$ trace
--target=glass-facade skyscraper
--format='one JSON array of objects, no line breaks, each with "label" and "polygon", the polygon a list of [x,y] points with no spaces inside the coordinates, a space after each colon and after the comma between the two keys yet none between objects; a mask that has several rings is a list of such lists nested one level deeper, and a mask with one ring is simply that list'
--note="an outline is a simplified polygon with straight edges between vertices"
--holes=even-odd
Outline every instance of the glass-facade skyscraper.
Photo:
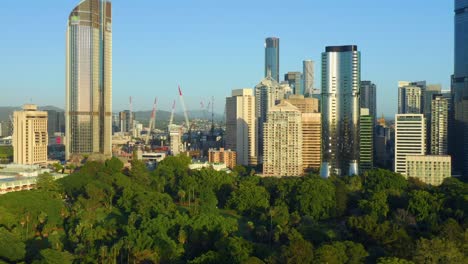
[{"label": "glass-facade skyscraper", "polygon": [[465,175],[468,175],[468,0],[455,0],[455,23],[454,60],[454,74],[452,78],[452,89],[454,112],[453,118],[454,122],[453,126],[455,131],[452,136],[457,139],[457,143],[452,145],[451,146],[451,154],[453,158],[455,171],[459,172]]},{"label": "glass-facade skyscraper", "polygon": [[361,81],[360,94],[360,107],[369,109],[369,114],[372,118],[373,120],[373,124],[377,123],[376,122],[377,116],[377,109],[376,92],[377,94],[376,88],[377,88],[375,84],[370,81]]},{"label": "glass-facade skyscraper", "polygon": [[360,91],[360,53],[355,45],[350,45],[346,46],[334,46],[326,47],[326,51],[322,53],[322,98],[321,102],[322,122],[322,158],[321,177],[328,177],[333,174],[340,175],[351,175],[358,174],[359,146],[359,129],[360,107],[359,95]]},{"label": "glass-facade skyscraper", "polygon": [[279,38],[274,37],[270,37],[265,39],[265,78],[266,76],[267,78],[269,70],[271,73],[271,77],[277,81],[279,84]]},{"label": "glass-facade skyscraper", "polygon": [[82,0],[69,15],[66,38],[66,159],[75,154],[101,154],[107,157],[111,157],[112,115],[112,10],[110,0]]}]

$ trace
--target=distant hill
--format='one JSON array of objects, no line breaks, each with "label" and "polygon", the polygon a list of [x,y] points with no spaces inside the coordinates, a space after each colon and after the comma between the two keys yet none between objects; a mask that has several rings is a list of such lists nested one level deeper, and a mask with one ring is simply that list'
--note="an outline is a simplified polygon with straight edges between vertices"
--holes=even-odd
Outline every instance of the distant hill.
[{"label": "distant hill", "polygon": [[[5,121],[9,120],[9,116],[15,111],[20,110],[23,108],[21,106],[13,107],[4,107],[0,106],[0,121]],[[48,111],[48,110],[52,110],[60,112],[63,112],[64,110],[60,108],[53,106],[38,106],[39,110]]]}]

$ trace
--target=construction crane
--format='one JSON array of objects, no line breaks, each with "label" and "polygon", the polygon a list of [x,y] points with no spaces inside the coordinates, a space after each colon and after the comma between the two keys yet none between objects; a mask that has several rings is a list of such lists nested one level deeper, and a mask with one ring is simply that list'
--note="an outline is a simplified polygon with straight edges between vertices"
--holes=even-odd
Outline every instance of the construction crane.
[{"label": "construction crane", "polygon": [[169,126],[171,126],[173,123],[174,115],[176,104],[176,100],[174,100],[173,103],[171,113],[169,122]]},{"label": "construction crane", "polygon": [[179,98],[183,109],[185,120],[185,125],[188,130],[190,130],[190,125],[187,112],[185,103],[183,95],[179,84],[178,88],[179,94]]},{"label": "construction crane", "polygon": [[133,108],[132,96],[130,96],[129,99],[129,104],[130,118],[129,131],[127,132],[133,131],[134,126],[133,123],[134,123]]},{"label": "construction crane", "polygon": [[157,102],[157,96],[154,101],[153,107],[151,115],[149,122],[149,129],[147,135],[146,134],[145,144],[148,145],[150,134],[151,134],[153,129],[155,125],[156,116]]}]

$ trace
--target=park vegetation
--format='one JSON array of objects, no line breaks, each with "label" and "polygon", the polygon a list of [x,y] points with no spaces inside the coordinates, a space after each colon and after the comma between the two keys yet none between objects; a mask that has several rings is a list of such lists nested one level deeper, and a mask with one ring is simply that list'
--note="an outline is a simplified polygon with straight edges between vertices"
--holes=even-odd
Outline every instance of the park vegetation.
[{"label": "park vegetation", "polygon": [[89,162],[69,176],[54,182],[48,174],[40,176],[36,190],[11,193],[0,196],[0,263],[190,263],[194,264],[211,263],[291,263],[378,263],[382,264],[427,263],[468,263],[468,184],[454,178],[446,179],[440,187],[431,187],[413,179],[407,180],[398,174],[383,170],[370,171],[361,176],[323,179],[313,174],[304,177],[260,178],[244,167],[237,166],[231,174],[207,169],[192,171],[188,169],[189,158],[180,156],[167,158],[153,171],[148,171],[141,161],[133,161],[131,169],[124,169],[122,163],[115,158],[102,162]]}]

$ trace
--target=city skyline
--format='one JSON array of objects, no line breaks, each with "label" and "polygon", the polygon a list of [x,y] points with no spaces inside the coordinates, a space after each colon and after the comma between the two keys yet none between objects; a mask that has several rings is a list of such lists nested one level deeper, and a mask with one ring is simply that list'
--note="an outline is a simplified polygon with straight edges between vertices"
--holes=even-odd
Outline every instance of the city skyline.
[{"label": "city skyline", "polygon": [[[172,99],[177,97],[176,85],[180,83],[188,102],[188,109],[197,110],[200,101],[215,96],[215,111],[222,114],[224,98],[234,89],[254,86],[262,77],[264,69],[264,38],[275,36],[281,39],[280,64],[280,77],[289,71],[301,71],[303,60],[310,59],[320,62],[320,53],[326,45],[357,44],[362,52],[362,80],[372,80],[378,87],[379,116],[383,113],[391,119],[396,110],[397,90],[398,80],[425,80],[429,83],[441,83],[444,90],[449,90],[450,75],[453,71],[453,3],[434,3],[429,6],[420,6],[413,4],[399,14],[377,17],[377,11],[397,6],[403,1],[376,4],[369,1],[361,1],[351,4],[343,1],[343,8],[340,13],[355,8],[365,8],[370,11],[362,18],[353,16],[353,23],[360,26],[348,33],[341,29],[324,32],[317,20],[325,15],[319,13],[332,10],[332,3],[301,3],[301,9],[310,10],[312,19],[304,25],[305,17],[285,23],[272,23],[271,27],[253,18],[253,13],[258,12],[263,1],[253,4],[252,10],[241,9],[242,3],[224,3],[210,8],[207,0],[198,4],[188,3],[182,6],[175,3],[163,3],[164,7],[173,9],[175,14],[161,14],[150,16],[151,7],[144,10],[141,6],[153,7],[153,3],[143,3],[137,6],[124,2],[114,5],[114,12],[120,16],[113,26],[115,39],[114,66],[114,113],[128,108],[128,96],[134,96],[135,111],[151,109],[151,101],[147,100],[148,94],[162,96],[161,109],[170,110]],[[0,78],[3,94],[0,105],[21,105],[28,101],[41,105],[49,104],[64,107],[64,45],[63,35],[65,31],[64,16],[78,1],[70,0],[57,3],[46,4],[32,3],[26,7],[15,2],[6,4],[6,12],[0,11],[0,22],[7,18],[11,27],[6,29],[6,42],[0,44],[0,54],[5,62],[0,70],[7,73]],[[15,23],[17,17],[30,16],[46,5],[48,10],[46,18],[40,18],[42,31],[31,23]],[[213,19],[222,18],[220,14],[210,12],[217,8],[221,10],[233,8],[246,16],[246,21],[233,20],[237,12],[231,12],[216,25],[209,24]],[[425,17],[430,16],[434,19],[410,24],[399,22],[397,18],[412,15],[418,16],[422,8]],[[403,46],[399,41],[410,36],[414,38],[432,39],[423,47],[407,42]],[[402,57],[417,61],[426,67],[413,67],[402,62]],[[28,32],[35,41],[35,45],[14,32]],[[203,71],[218,73],[216,77],[205,80]],[[30,78],[17,78],[23,71],[32,72]],[[225,32],[219,36],[208,34],[225,27]],[[299,32],[309,35],[301,40],[294,36]],[[320,65],[316,65],[315,76],[321,75]],[[131,26],[142,26],[137,32],[130,31]],[[24,55],[19,58],[14,52],[21,50]],[[320,78],[315,78],[315,86],[319,88]],[[152,37],[144,37],[142,33],[154,33]],[[224,71],[216,70],[220,64],[224,65]],[[173,88],[174,94],[169,96],[166,91]],[[375,25],[367,21],[379,18]],[[270,8],[282,15],[278,7]],[[254,20],[259,27],[249,26]],[[199,42],[194,42],[196,36],[202,37]],[[131,45],[139,47],[138,51],[132,50]],[[188,70],[197,64],[197,71]],[[328,22],[333,25],[344,20]],[[380,39],[383,35],[390,36],[384,40]],[[272,13],[260,15],[268,18]],[[168,29],[161,29],[162,25],[168,25]],[[180,19],[180,14],[190,17]],[[290,25],[295,25],[295,30],[291,31]],[[385,54],[387,50],[392,50],[391,54]],[[395,52],[400,55],[392,58]],[[143,56],[151,53],[155,56]]]}]

